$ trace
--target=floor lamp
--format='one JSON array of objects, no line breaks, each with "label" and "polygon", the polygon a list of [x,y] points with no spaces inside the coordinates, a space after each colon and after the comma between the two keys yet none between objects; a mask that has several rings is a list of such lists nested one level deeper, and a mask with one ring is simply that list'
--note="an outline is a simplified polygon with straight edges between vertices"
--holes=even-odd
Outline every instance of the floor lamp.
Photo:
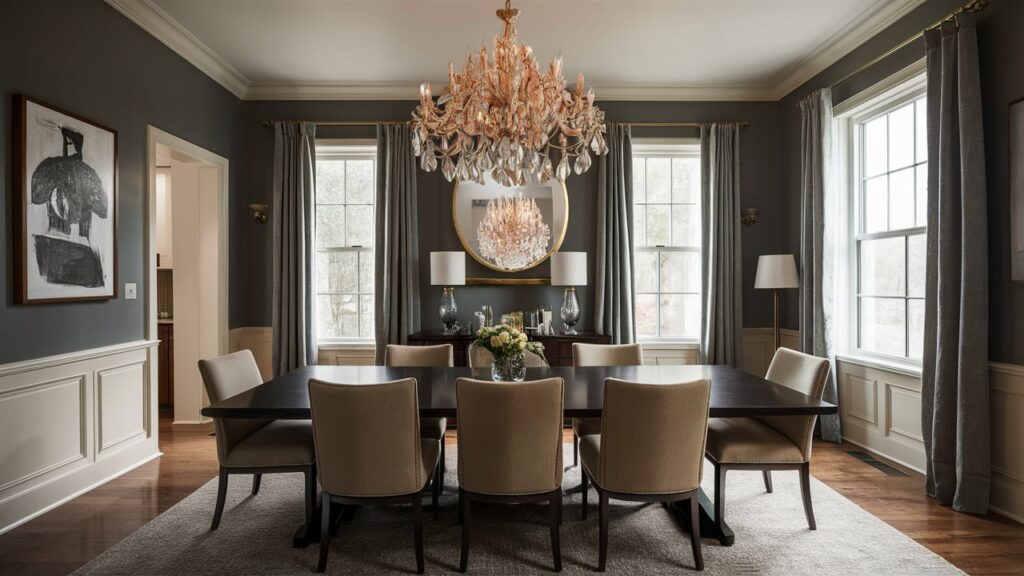
[{"label": "floor lamp", "polygon": [[780,255],[763,255],[759,257],[755,281],[755,289],[772,289],[773,295],[773,316],[774,338],[774,349],[778,350],[780,343],[779,300],[779,289],[792,288],[799,288],[799,279],[794,256],[790,253]]}]

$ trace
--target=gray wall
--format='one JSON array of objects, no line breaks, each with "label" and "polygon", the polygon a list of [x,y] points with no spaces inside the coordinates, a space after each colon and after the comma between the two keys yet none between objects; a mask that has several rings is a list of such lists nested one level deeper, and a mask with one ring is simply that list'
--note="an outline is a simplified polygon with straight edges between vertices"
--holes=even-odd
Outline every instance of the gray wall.
[{"label": "gray wall", "polygon": [[[1008,103],[1024,96],[1024,59],[1024,36],[1019,32],[1024,19],[1024,2],[1012,0],[993,0],[990,6],[977,16],[988,180],[990,278],[990,360],[1024,365],[1024,284],[1010,282],[1009,227]],[[790,252],[799,253],[800,183],[800,120],[796,103],[813,89],[829,85],[935,22],[962,4],[961,0],[929,0],[917,9],[784,98],[781,103],[784,168],[781,175],[784,207],[782,225],[785,233],[781,239]],[[923,40],[919,40],[833,89],[835,105],[925,56]],[[798,308],[796,291],[786,291],[784,323],[788,328],[798,328]]]},{"label": "gray wall", "polygon": [[[761,222],[743,230],[745,286],[745,326],[770,326],[770,301],[767,294],[757,293],[751,288],[758,254],[780,249],[781,217],[779,179],[781,159],[777,139],[779,124],[776,103],[600,102],[609,119],[623,121],[683,121],[748,120],[753,123],[741,133],[741,172],[743,205],[761,208]],[[248,167],[240,184],[242,203],[270,201],[272,176],[273,130],[260,124],[265,119],[346,120],[407,120],[416,102],[244,102],[240,136],[246,144],[245,162]],[[418,172],[420,251],[421,255],[422,327],[441,328],[436,310],[441,288],[429,286],[429,251],[462,249],[454,230],[450,211],[453,186],[437,173]],[[244,226],[240,232],[246,255],[240,273],[242,280],[232,292],[232,301],[241,303],[232,309],[231,326],[268,326],[271,318],[271,227]],[[472,311],[490,303],[496,313],[547,306],[557,313],[562,297],[562,288],[546,286],[507,287],[469,286],[455,290],[463,324],[472,320]],[[588,172],[568,179],[570,221],[562,250],[589,252],[588,267],[592,279],[594,265],[597,165]],[[325,127],[318,128],[318,138],[374,138],[373,127]],[[577,289],[584,313],[578,328],[589,331],[592,327],[593,309],[592,286]],[[635,137],[698,136],[695,129],[636,128]],[[467,275],[473,277],[501,276],[468,259]],[[519,275],[526,277],[549,276],[547,263]]]},{"label": "gray wall", "polygon": [[[0,113],[0,161],[3,167],[4,200],[0,205],[3,226],[0,277],[0,364],[139,339],[144,337],[144,299],[123,300],[123,283],[136,282],[140,296],[145,293],[144,243],[146,124],[151,124],[228,158],[232,163],[232,182],[238,177],[240,167],[236,162],[236,127],[241,109],[239,100],[101,0],[38,0],[30,2],[5,1],[0,13],[0,89],[3,103]],[[13,305],[11,185],[12,106],[14,94],[28,95],[118,130],[119,239],[118,258],[122,299],[98,302],[28,305]],[[232,263],[238,263],[238,253],[233,242]]]}]

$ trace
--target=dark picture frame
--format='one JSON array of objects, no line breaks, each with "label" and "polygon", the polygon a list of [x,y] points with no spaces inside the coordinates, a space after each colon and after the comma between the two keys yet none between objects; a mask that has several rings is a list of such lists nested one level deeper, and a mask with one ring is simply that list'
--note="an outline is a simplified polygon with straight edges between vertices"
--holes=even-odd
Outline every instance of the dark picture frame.
[{"label": "dark picture frame", "polygon": [[1016,282],[1024,282],[1024,97],[1009,103],[1008,107],[1009,179],[1011,279]]},{"label": "dark picture frame", "polygon": [[118,298],[118,134],[116,130],[26,95],[16,94],[13,105],[13,163],[12,202],[14,245],[14,303],[35,304],[110,300]]}]

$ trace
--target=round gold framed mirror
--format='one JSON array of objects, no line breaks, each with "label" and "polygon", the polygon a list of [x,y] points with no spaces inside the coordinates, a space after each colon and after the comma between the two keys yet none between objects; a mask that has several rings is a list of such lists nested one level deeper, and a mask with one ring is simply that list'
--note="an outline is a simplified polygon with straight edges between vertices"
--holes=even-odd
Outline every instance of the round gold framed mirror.
[{"label": "round gold framed mirror", "polygon": [[506,187],[496,182],[487,174],[483,185],[470,181],[456,181],[452,202],[452,215],[456,233],[466,252],[474,259],[490,269],[502,272],[516,272],[530,269],[542,263],[561,247],[567,229],[569,208],[567,191],[564,183],[555,178],[543,183],[528,183],[522,186]]}]

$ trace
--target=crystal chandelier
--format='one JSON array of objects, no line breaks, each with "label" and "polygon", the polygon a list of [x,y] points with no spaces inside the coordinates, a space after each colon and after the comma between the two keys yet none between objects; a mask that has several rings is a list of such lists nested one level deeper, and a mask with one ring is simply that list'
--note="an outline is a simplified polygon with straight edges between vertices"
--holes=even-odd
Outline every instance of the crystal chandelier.
[{"label": "crystal chandelier", "polygon": [[477,234],[480,254],[501,268],[511,270],[522,268],[535,262],[546,255],[551,236],[550,228],[544,221],[541,212],[533,198],[527,198],[520,193],[513,196],[503,195],[489,201],[487,205],[485,215],[478,225]]},{"label": "crystal chandelier", "polygon": [[543,75],[530,47],[517,41],[515,23],[519,11],[510,7],[510,0],[506,0],[505,7],[496,13],[504,23],[502,35],[494,38],[493,61],[484,47],[477,55],[469,52],[462,72],[456,73],[450,62],[448,85],[435,104],[429,84],[421,85],[421,101],[413,113],[413,148],[423,170],[431,172],[439,166],[448,182],[457,177],[483,184],[484,174],[489,171],[496,182],[506,186],[522,185],[530,179],[543,182],[555,177],[564,182],[573,169],[578,175],[588,170],[592,162],[591,153],[601,155],[607,152],[604,113],[594,105],[594,92],[585,89],[583,74],[579,75],[574,91],[567,90],[560,58],[555,58]]}]

